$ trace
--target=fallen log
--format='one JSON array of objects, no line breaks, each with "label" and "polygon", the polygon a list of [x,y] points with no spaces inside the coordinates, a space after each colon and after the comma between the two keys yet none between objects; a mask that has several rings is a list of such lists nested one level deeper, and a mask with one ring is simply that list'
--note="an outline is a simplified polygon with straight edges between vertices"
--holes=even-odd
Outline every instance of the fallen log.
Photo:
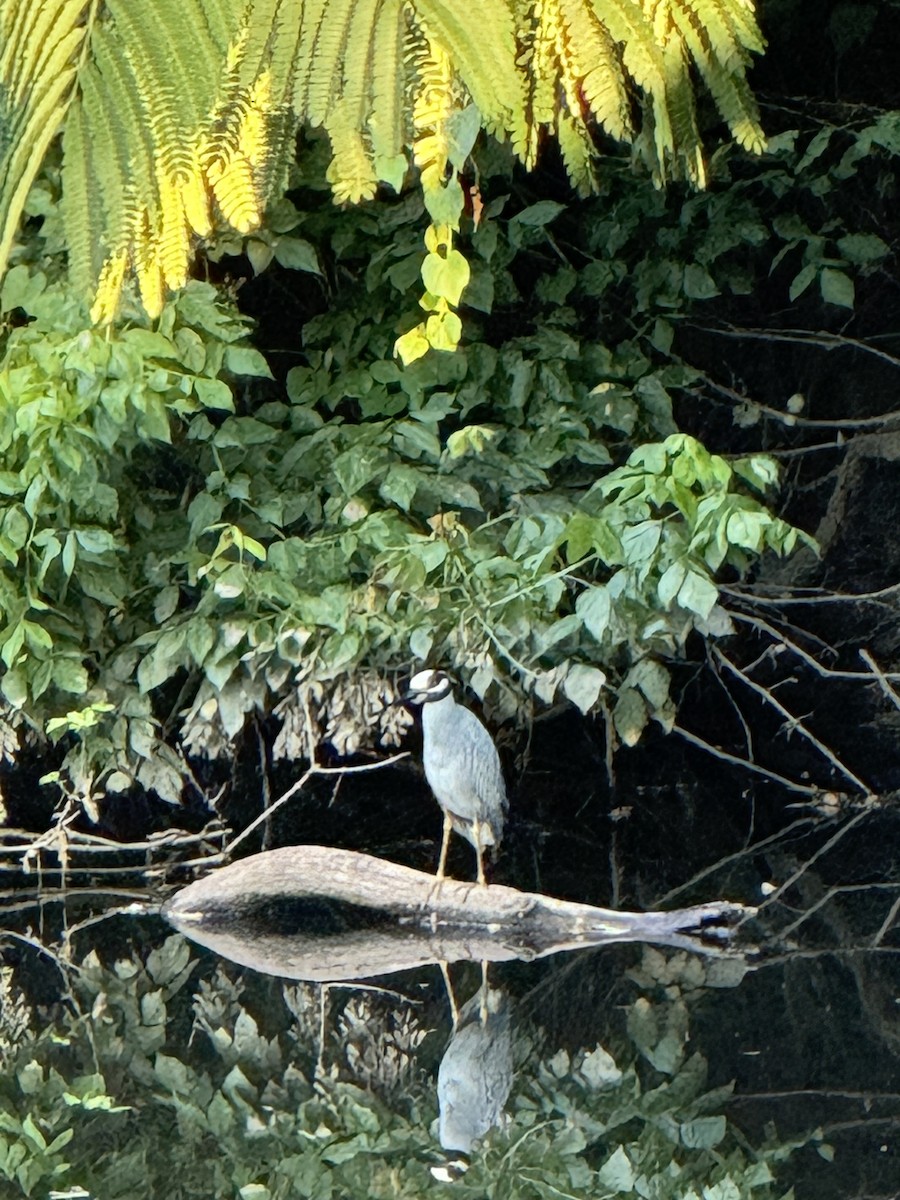
[{"label": "fallen log", "polygon": [[317,846],[295,846],[262,852],[215,871],[182,889],[163,906],[163,915],[183,934],[229,959],[262,972],[305,981],[334,982],[371,977],[438,962],[531,960],[561,951],[620,942],[641,941],[680,947],[707,954],[725,952],[735,925],[755,910],[723,901],[666,912],[619,912],[523,892],[509,887],[444,880],[404,866],[353,851]]}]

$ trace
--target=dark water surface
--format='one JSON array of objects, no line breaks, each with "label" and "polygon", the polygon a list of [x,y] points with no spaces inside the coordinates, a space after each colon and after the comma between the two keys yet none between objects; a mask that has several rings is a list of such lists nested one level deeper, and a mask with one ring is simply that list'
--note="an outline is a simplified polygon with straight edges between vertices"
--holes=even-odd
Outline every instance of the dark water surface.
[{"label": "dark water surface", "polygon": [[[454,1034],[444,982],[437,966],[351,984],[323,986],[251,972],[175,935],[155,910],[160,900],[203,870],[174,864],[210,852],[204,844],[90,858],[72,851],[63,894],[58,856],[44,849],[24,875],[7,839],[1,880],[3,913],[0,1031],[0,1197],[326,1197],[451,1195],[541,1198],[639,1196],[654,1200],[735,1200],[796,1195],[801,1200],[900,1196],[900,819],[896,807],[795,806],[799,798],[660,737],[623,761],[612,791],[593,735],[576,722],[538,727],[513,795],[511,824],[493,881],[610,908],[669,908],[723,898],[763,906],[741,933],[743,953],[722,956],[630,944],[490,967],[485,987],[479,963],[458,963],[449,970],[462,1017]],[[273,821],[272,844],[322,843],[362,850],[427,870],[436,862],[440,817],[419,774],[404,767],[343,780],[317,780]],[[351,919],[306,907],[304,918],[330,937]],[[470,846],[454,842],[449,869],[460,879],[475,873]]]}]

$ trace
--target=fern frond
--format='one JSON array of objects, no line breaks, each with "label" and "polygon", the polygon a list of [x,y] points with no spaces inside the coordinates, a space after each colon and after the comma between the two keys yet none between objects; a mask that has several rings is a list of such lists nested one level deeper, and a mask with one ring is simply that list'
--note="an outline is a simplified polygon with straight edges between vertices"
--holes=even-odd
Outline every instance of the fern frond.
[{"label": "fern frond", "polygon": [[371,153],[355,123],[348,114],[341,102],[332,112],[328,125],[328,131],[332,147],[332,160],[327,171],[327,178],[332,187],[335,202],[357,203],[363,200],[372,199],[377,191],[378,181],[373,168]]},{"label": "fern frond", "polygon": [[340,97],[332,106],[324,122],[332,145],[333,157],[327,175],[337,202],[371,199],[377,190],[377,176],[372,163],[372,152],[365,142],[362,132],[371,103],[370,94],[371,63],[375,28],[381,0],[357,0],[347,27],[347,42],[341,75]]},{"label": "fern frond", "polygon": [[69,272],[76,289],[86,295],[96,278],[100,262],[100,251],[103,221],[99,203],[93,203],[90,188],[92,173],[91,142],[85,131],[85,120],[82,108],[75,106],[70,110],[65,123],[64,142],[66,161],[62,186],[71,194],[77,193],[84,199],[77,212],[77,220],[73,219],[76,209],[67,210],[65,226]]},{"label": "fern frond", "polygon": [[[324,17],[319,27],[314,49],[314,55],[309,75],[309,88],[305,115],[313,127],[324,125],[329,112],[339,93],[342,60],[345,52],[351,20],[357,0],[329,0]],[[356,47],[354,51],[359,52],[368,48]]]},{"label": "fern frond", "polygon": [[[756,104],[745,78],[746,54],[730,39],[730,32],[722,22],[713,21],[712,26],[721,40],[715,42],[710,31],[701,21],[691,0],[670,0],[672,19],[724,119],[740,145],[753,152],[760,152],[765,144]],[[715,10],[717,17],[720,13],[718,0],[705,0],[704,8],[709,16]]]},{"label": "fern frond", "polygon": [[380,163],[396,159],[402,152],[406,140],[403,106],[404,83],[402,56],[402,27],[403,23],[402,0],[383,0],[376,19],[373,40],[371,87],[372,108],[368,123],[376,174]]},{"label": "fern frond", "polygon": [[161,167],[157,172],[160,197],[160,223],[156,244],[158,261],[166,287],[178,291],[187,281],[191,247],[189,237],[189,227],[185,213],[180,181],[168,176]]},{"label": "fern frond", "polygon": [[78,59],[87,28],[82,21],[86,0],[46,0],[40,5],[31,0],[5,0],[0,7],[0,129],[4,129],[3,148],[0,157],[0,276],[4,271],[28,193],[49,146],[61,126],[73,94]]},{"label": "fern frond", "polygon": [[100,274],[96,292],[90,315],[92,322],[98,325],[109,324],[114,318],[118,307],[126,273],[129,263],[128,251],[120,250],[106,261]]},{"label": "fern frond", "polygon": [[165,298],[165,282],[161,264],[157,252],[157,240],[153,233],[158,224],[158,213],[151,218],[145,209],[140,216],[140,222],[136,229],[136,238],[133,256],[133,264],[137,277],[141,300],[146,313],[154,319],[161,314]]},{"label": "fern frond", "polygon": [[329,0],[304,0],[302,12],[302,20],[296,58],[296,72],[292,100],[292,106],[298,118],[302,120],[308,115],[309,103],[310,76],[314,58],[314,53],[320,27],[325,17]]},{"label": "fern frond", "polygon": [[459,94],[450,57],[441,43],[431,38],[425,29],[424,47],[416,63],[417,88],[413,105],[412,121],[414,130],[413,157],[419,169],[423,190],[427,193],[442,187],[449,161],[450,143],[445,123],[459,107]]},{"label": "fern frond", "polygon": [[651,138],[658,180],[664,182],[666,157],[673,149],[673,134],[668,107],[666,66],[662,50],[654,38],[652,26],[639,4],[631,0],[589,0],[599,21],[604,25],[613,41],[622,45],[622,61],[626,71],[643,92],[649,105],[650,120],[644,133]]},{"label": "fern frond", "polygon": [[243,153],[236,151],[224,164],[214,163],[207,171],[207,177],[214,193],[215,199],[224,220],[239,232],[249,233],[260,224],[261,216],[251,164]]},{"label": "fern frond", "polygon": [[574,118],[570,113],[564,111],[559,114],[557,129],[557,136],[560,149],[567,172],[573,185],[581,195],[588,195],[596,189],[596,181],[593,165],[594,145],[583,122]]},{"label": "fern frond", "polygon": [[614,138],[623,140],[631,134],[629,105],[621,59],[606,27],[597,20],[596,13],[582,0],[559,0],[559,10],[562,23],[560,47],[560,58],[564,68],[564,86],[567,79],[572,81],[574,94],[569,102],[573,117],[580,111],[579,92],[583,97],[592,116]]},{"label": "fern frond", "polygon": [[524,149],[525,115],[525,94],[522,76],[515,68],[516,48],[511,9],[506,0],[478,0],[477,7],[459,0],[412,0],[412,7],[416,18],[448,55],[456,72],[480,111],[484,125],[489,131],[512,136],[514,149]]}]

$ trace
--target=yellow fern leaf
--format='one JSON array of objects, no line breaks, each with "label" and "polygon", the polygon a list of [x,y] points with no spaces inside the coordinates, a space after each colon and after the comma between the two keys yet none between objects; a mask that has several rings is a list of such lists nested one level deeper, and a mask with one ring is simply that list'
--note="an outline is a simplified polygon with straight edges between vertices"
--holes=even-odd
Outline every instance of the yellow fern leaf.
[{"label": "yellow fern leaf", "polygon": [[455,81],[449,56],[442,46],[425,35],[425,51],[417,63],[418,85],[413,105],[413,126],[415,133],[413,157],[420,171],[422,186],[426,192],[442,186],[449,159],[450,145],[445,123],[457,108]]},{"label": "yellow fern leaf", "polygon": [[162,310],[165,298],[165,284],[161,264],[157,255],[153,232],[156,222],[151,220],[149,215],[145,210],[141,215],[141,226],[137,237],[133,258],[142,305],[151,319],[157,318]]},{"label": "yellow fern leaf", "polygon": [[372,107],[368,122],[375,160],[390,160],[401,154],[404,142],[403,81],[401,54],[401,25],[402,17],[401,0],[383,0],[375,25],[372,64]]},{"label": "yellow fern leaf", "polygon": [[323,126],[339,92],[340,68],[345,50],[352,13],[359,0],[328,0],[323,18],[319,27],[309,72],[309,83],[307,99],[307,116],[313,126]]},{"label": "yellow fern leaf", "polygon": [[614,137],[620,140],[630,136],[629,102],[625,87],[625,78],[620,56],[606,28],[598,21],[594,12],[583,0],[560,0],[559,7],[564,33],[560,48],[560,59],[564,66],[566,76],[574,80],[576,93],[569,101],[573,118],[579,113],[579,100],[582,95],[593,117]]},{"label": "yellow fern leaf", "polygon": [[190,256],[189,228],[186,217],[180,181],[172,179],[164,170],[158,173],[160,199],[160,224],[158,234],[158,260],[166,285],[172,290],[179,290],[187,281]]},{"label": "yellow fern leaf", "polygon": [[555,127],[557,107],[556,86],[559,71],[558,48],[560,33],[560,16],[558,0],[538,0],[534,8],[535,29],[531,70],[532,82],[531,105],[531,121],[534,126]]},{"label": "yellow fern leaf", "polygon": [[484,125],[491,132],[512,134],[514,148],[519,152],[524,150],[525,126],[525,100],[522,74],[516,70],[516,37],[510,0],[479,0],[467,5],[457,0],[413,0],[414,17],[448,53],[458,76],[480,111]]},{"label": "yellow fern leaf", "polygon": [[207,238],[212,228],[208,191],[204,180],[198,152],[195,156],[192,173],[181,185],[181,195],[185,216],[189,225],[198,236]]},{"label": "yellow fern leaf", "polygon": [[223,218],[239,232],[248,233],[259,226],[261,220],[251,164],[241,152],[237,150],[224,164],[217,160],[208,167],[207,176]]},{"label": "yellow fern leaf", "polygon": [[94,301],[90,313],[92,322],[97,325],[104,325],[113,321],[116,315],[121,295],[125,274],[130,259],[127,250],[119,250],[106,260],[101,271]]},{"label": "yellow fern leaf", "polygon": [[568,113],[564,111],[559,114],[557,133],[560,150],[569,177],[579,194],[587,195],[596,190],[596,180],[593,167],[594,148],[583,122],[576,120]]},{"label": "yellow fern leaf", "polygon": [[262,167],[267,161],[270,148],[268,126],[268,118],[272,108],[272,79],[270,71],[264,71],[256,81],[250,91],[247,105],[242,115],[238,129],[237,148],[253,167]]},{"label": "yellow fern leaf", "polygon": [[346,111],[343,106],[338,106],[331,115],[327,127],[332,146],[332,160],[325,175],[331,185],[335,202],[357,203],[375,197],[378,182],[373,169],[371,155],[358,129],[350,122],[342,119]]}]

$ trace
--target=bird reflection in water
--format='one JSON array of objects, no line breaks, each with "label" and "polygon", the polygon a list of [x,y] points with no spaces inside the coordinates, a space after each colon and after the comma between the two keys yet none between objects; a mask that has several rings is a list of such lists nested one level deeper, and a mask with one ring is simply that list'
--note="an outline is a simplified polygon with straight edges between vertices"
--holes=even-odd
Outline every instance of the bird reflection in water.
[{"label": "bird reflection in water", "polygon": [[509,1001],[504,991],[484,985],[463,1007],[438,1070],[437,1092],[439,1109],[438,1139],[447,1156],[443,1163],[430,1167],[433,1177],[446,1183],[458,1179],[468,1168],[473,1147],[492,1128],[500,1124],[513,1081],[513,1067]]}]

